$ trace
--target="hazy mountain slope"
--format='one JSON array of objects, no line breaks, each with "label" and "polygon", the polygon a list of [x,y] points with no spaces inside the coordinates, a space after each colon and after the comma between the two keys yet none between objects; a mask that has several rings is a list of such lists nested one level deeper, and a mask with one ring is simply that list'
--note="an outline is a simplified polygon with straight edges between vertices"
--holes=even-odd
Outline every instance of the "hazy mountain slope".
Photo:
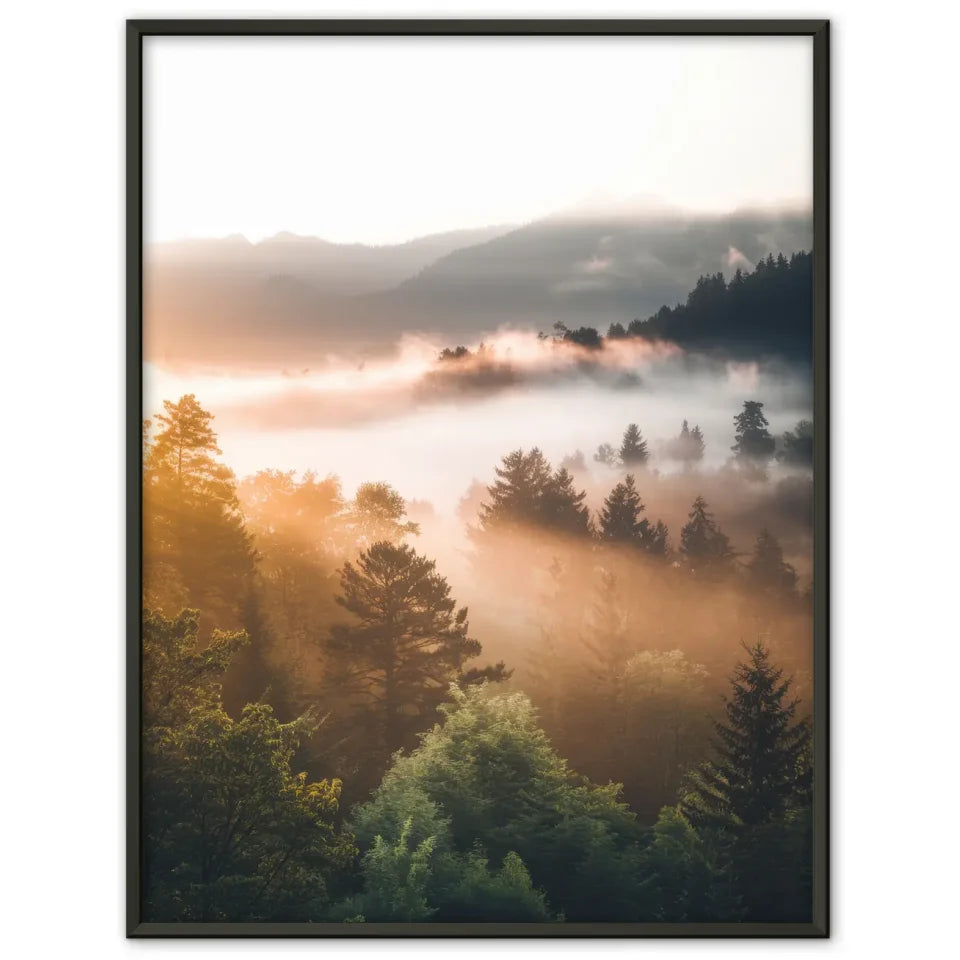
[{"label": "hazy mountain slope", "polygon": [[662,306],[682,302],[700,275],[721,271],[730,276],[738,265],[750,270],[761,256],[809,249],[812,241],[810,218],[799,214],[768,215],[742,214],[730,217],[686,219],[681,217],[578,219],[551,218],[534,223],[487,242],[450,253],[395,291],[372,299],[387,304],[408,324],[419,321],[431,329],[470,331],[503,322],[549,326],[557,319],[571,325],[586,324],[599,327],[649,316]]},{"label": "hazy mountain slope", "polygon": [[[434,333],[448,343],[469,341],[504,324],[546,330],[556,321],[605,329],[610,322],[627,323],[684,300],[700,275],[722,271],[729,277],[738,265],[750,270],[761,256],[811,248],[810,216],[798,213],[744,213],[726,217],[686,217],[665,214],[546,218],[496,236],[470,231],[425,238],[399,248],[346,247],[284,235],[254,246],[238,238],[181,245],[174,257],[169,250],[149,258],[145,273],[145,342],[148,358],[209,363],[246,361],[305,365],[330,352],[360,355],[389,349],[405,331]],[[384,278],[399,274],[402,265],[409,269],[393,289],[383,289]]]},{"label": "hazy mountain slope", "polygon": [[454,231],[422,237],[400,244],[374,246],[361,244],[337,244],[318,238],[281,233],[254,244],[238,235],[217,239],[190,240],[152,245],[147,251],[148,263],[166,279],[182,277],[216,279],[240,275],[264,278],[276,275],[288,276],[316,287],[325,294],[359,294],[393,287],[438,259],[457,249],[486,241],[511,229],[505,225]]}]

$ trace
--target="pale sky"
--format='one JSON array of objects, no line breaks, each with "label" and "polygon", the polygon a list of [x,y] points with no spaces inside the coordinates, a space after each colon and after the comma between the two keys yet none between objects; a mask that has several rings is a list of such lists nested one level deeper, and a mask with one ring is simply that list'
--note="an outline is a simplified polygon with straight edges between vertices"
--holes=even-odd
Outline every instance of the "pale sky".
[{"label": "pale sky", "polygon": [[187,38],[144,38],[144,228],[146,241],[245,234],[252,242],[284,230],[342,242],[391,243],[450,229],[522,222],[595,199],[607,202],[639,195],[694,211],[723,212],[740,207],[809,203],[812,195],[812,40],[808,38]]}]

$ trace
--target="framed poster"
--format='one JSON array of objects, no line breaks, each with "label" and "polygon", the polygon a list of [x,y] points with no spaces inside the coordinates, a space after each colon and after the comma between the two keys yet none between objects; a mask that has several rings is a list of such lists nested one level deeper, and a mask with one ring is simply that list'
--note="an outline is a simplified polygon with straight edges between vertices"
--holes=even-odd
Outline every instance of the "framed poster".
[{"label": "framed poster", "polygon": [[823,936],[828,934],[828,23],[821,21],[433,21],[159,20],[127,23],[129,523],[128,934],[136,936]]}]

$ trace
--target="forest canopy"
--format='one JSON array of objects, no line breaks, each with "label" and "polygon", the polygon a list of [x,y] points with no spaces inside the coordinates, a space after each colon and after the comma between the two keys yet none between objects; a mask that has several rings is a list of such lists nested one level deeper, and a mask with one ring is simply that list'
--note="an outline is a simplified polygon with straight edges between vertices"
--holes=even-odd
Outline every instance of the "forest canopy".
[{"label": "forest canopy", "polygon": [[[461,573],[432,513],[410,503],[382,477],[360,483],[350,498],[337,476],[265,470],[239,481],[222,459],[211,413],[187,394],[145,423],[143,661],[145,912],[153,920],[463,921],[802,920],[810,918],[810,595],[808,578],[787,557],[803,557],[806,522],[784,508],[780,485],[808,481],[807,421],[779,439],[770,435],[761,400],[747,400],[730,427],[732,454],[719,472],[702,469],[703,435],[683,420],[673,443],[653,451],[638,421],[621,425],[621,443],[594,458],[593,478],[582,455],[555,467],[538,446],[506,452],[466,514],[464,545],[470,575]],[[750,539],[726,528],[729,504],[737,504],[736,531],[757,524]],[[660,476],[658,457],[679,462],[680,472]]]}]

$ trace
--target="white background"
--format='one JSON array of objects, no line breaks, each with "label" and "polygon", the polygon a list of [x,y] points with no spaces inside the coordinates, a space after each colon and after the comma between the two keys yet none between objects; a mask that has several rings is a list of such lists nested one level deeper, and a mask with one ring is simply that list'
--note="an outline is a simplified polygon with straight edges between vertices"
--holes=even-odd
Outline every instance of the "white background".
[{"label": "white background", "polygon": [[[406,942],[125,942],[122,937],[123,869],[122,713],[123,335],[123,17],[132,15],[197,13],[176,3],[150,6],[43,1],[6,7],[0,37],[0,300],[3,432],[2,487],[3,706],[1,940],[7,956],[228,955],[304,954],[446,956],[451,952],[532,955],[756,956],[827,953],[853,957],[954,955],[957,900],[956,706],[958,681],[956,451],[957,274],[956,15],[954,4],[932,2],[733,5],[703,2],[682,12],[694,15],[829,15],[833,21],[833,670],[833,939],[829,942]],[[456,12],[677,15],[680,10],[609,4],[590,10],[556,1],[511,9],[477,6]],[[414,9],[381,2],[332,12],[450,13],[453,5]],[[277,14],[211,3],[202,12]],[[323,13],[322,5],[286,3],[285,13]]]}]

